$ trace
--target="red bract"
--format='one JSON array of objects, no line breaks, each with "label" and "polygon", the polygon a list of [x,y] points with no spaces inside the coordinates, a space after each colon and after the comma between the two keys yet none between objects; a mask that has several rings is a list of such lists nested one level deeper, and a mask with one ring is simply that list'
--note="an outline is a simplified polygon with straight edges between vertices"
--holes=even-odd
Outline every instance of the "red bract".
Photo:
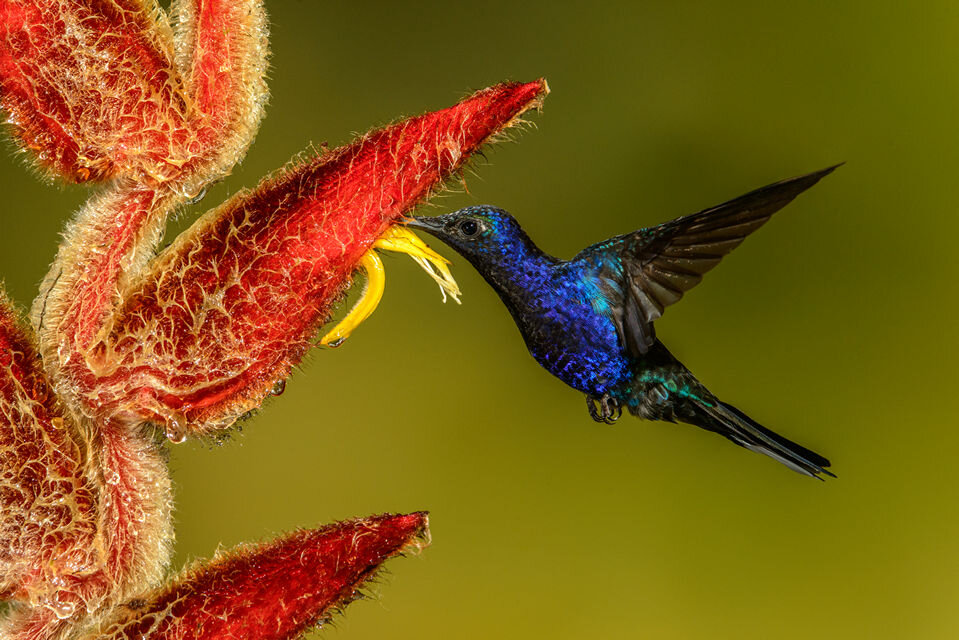
[{"label": "red bract", "polygon": [[298,532],[265,545],[251,545],[235,549],[174,579],[171,583],[133,602],[117,608],[96,628],[80,637],[84,640],[122,640],[159,639],[196,640],[290,638],[323,621],[331,609],[344,606],[358,596],[357,587],[386,559],[424,539],[426,528],[426,514],[416,513],[404,516],[381,516],[336,524],[316,530]]},{"label": "red bract", "polygon": [[460,168],[473,152],[543,98],[545,82],[509,83],[483,90],[450,108],[395,123],[321,156],[296,162],[209,212],[154,258],[168,215],[232,169],[254,137],[266,99],[266,18],[258,0],[175,0],[169,17],[146,0],[0,0],[0,101],[15,136],[43,173],[66,180],[103,185],[73,219],[25,325],[4,298],[0,302],[0,595],[16,604],[0,625],[2,638],[293,638],[349,601],[357,586],[387,558],[409,548],[426,533],[425,515],[381,516],[293,534],[271,543],[233,550],[162,585],[172,540],[170,483],[158,430],[176,443],[192,435],[215,435],[260,404],[302,358],[367,253],[394,224]]}]

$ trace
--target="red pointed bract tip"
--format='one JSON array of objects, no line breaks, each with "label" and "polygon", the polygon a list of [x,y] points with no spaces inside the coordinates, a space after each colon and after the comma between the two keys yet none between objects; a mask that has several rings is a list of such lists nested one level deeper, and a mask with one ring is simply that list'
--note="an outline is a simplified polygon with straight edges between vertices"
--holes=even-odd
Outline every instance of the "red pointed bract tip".
[{"label": "red pointed bract tip", "polygon": [[338,523],[314,530],[301,531],[263,545],[245,545],[224,553],[212,561],[185,573],[166,587],[132,605],[121,607],[112,619],[93,633],[82,637],[86,640],[219,640],[227,638],[242,638],[246,640],[277,640],[293,638],[328,619],[334,612],[356,598],[357,592],[385,560],[423,545],[428,533],[427,513],[420,512],[406,515],[382,515]]},{"label": "red pointed bract tip", "polygon": [[153,263],[150,273],[128,294],[116,317],[105,353],[120,354],[121,361],[100,367],[112,372],[109,380],[77,377],[78,387],[90,389],[101,409],[112,407],[133,408],[132,419],[189,425],[189,433],[205,433],[228,426],[239,416],[258,407],[277,381],[284,379],[312,345],[315,334],[349,283],[359,260],[383,232],[452,176],[481,146],[515,122],[525,111],[537,106],[547,90],[544,80],[528,83],[506,83],[480,91],[449,108],[397,122],[327,154],[287,168],[203,216]]},{"label": "red pointed bract tip", "polygon": [[[544,79],[528,83],[505,83],[479,91],[451,107],[404,120],[371,132],[356,141],[264,180],[252,193],[226,203],[217,216],[221,224],[249,223],[252,215],[285,229],[306,232],[312,241],[308,253],[315,267],[303,275],[331,275],[337,272],[351,273],[358,259],[395,220],[422,202],[435,189],[462,167],[471,155],[494,136],[508,128],[525,112],[539,105],[548,88]],[[277,262],[288,262],[301,256],[277,254]]]},{"label": "red pointed bract tip", "polygon": [[505,83],[482,90],[449,108],[400,122],[370,134],[356,142],[312,163],[302,177],[316,185],[316,201],[308,207],[323,216],[332,233],[327,241],[326,253],[331,258],[342,257],[351,272],[360,257],[391,223],[427,198],[436,187],[461,168],[468,158],[493,136],[508,128],[527,110],[539,106],[541,99],[548,91],[545,80],[526,83]]}]

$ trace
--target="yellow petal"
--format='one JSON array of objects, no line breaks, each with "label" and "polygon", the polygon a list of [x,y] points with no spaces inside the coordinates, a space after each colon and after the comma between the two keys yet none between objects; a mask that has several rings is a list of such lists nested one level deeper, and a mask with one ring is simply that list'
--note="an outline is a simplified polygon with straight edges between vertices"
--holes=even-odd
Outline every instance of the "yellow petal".
[{"label": "yellow petal", "polygon": [[358,265],[366,274],[366,283],[360,298],[344,318],[319,341],[321,345],[334,347],[338,346],[364,321],[372,314],[381,300],[385,287],[385,269],[374,249],[380,249],[409,254],[440,286],[444,303],[448,294],[459,304],[460,290],[449,269],[450,262],[434,251],[410,230],[401,226],[391,226],[359,260]]},{"label": "yellow petal", "polygon": [[448,293],[459,305],[461,292],[449,269],[450,262],[442,256],[434,251],[408,228],[404,226],[393,225],[372,245],[376,248],[405,253],[409,255],[436,281],[440,288],[445,303]]},{"label": "yellow petal", "polygon": [[378,305],[382,297],[385,286],[385,271],[382,262],[373,249],[369,249],[361,258],[357,265],[366,272],[366,283],[360,298],[347,315],[329,332],[320,341],[320,345],[337,347],[364,321],[371,315]]}]

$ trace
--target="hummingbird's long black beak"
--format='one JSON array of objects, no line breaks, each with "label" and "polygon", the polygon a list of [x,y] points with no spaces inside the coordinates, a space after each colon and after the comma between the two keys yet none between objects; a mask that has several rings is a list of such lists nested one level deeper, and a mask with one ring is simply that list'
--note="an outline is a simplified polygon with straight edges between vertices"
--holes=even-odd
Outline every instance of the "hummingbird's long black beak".
[{"label": "hummingbird's long black beak", "polygon": [[435,235],[441,234],[445,228],[445,221],[441,219],[441,216],[435,216],[433,217],[422,217],[414,218],[406,222],[406,226],[416,229],[422,230]]}]

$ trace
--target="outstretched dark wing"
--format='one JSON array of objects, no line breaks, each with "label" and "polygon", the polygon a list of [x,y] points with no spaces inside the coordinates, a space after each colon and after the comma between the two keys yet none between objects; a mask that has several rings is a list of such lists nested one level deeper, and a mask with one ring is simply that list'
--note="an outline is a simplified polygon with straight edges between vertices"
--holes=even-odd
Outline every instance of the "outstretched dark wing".
[{"label": "outstretched dark wing", "polygon": [[643,355],[655,341],[652,323],[662,315],[666,307],[678,301],[683,294],[701,281],[702,275],[714,267],[748,235],[764,224],[773,214],[835,169],[838,165],[823,170],[769,185],[707,210],[616,238],[625,277],[622,294],[624,305],[616,320],[627,349],[635,356]]}]

